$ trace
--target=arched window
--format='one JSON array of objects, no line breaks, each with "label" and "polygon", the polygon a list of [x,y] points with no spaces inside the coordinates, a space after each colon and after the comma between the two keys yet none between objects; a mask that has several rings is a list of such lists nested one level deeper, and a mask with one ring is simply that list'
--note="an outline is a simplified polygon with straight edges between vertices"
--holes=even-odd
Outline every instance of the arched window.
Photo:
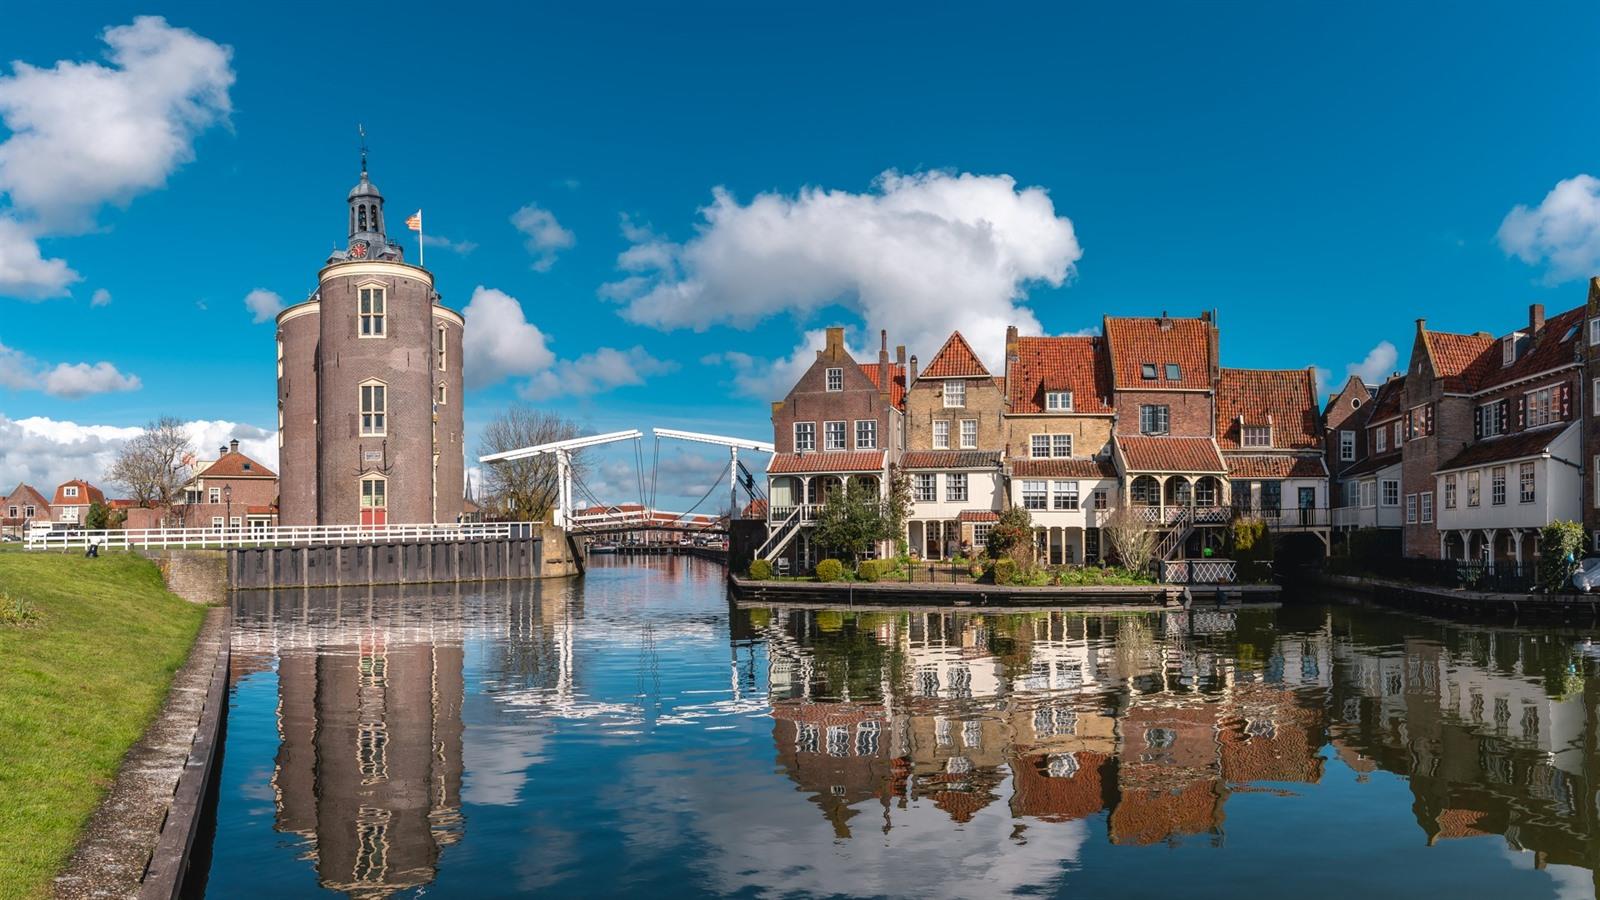
[{"label": "arched window", "polygon": [[384,288],[376,286],[368,286],[359,288],[359,298],[360,338],[384,337],[386,332],[386,301]]},{"label": "arched window", "polygon": [[447,357],[448,339],[446,326],[441,324],[436,327],[436,344],[437,366],[440,371],[447,371]]},{"label": "arched window", "polygon": [[367,475],[362,478],[360,484],[360,525],[365,526],[380,526],[386,524],[387,502],[387,479],[380,475]]},{"label": "arched window", "polygon": [[365,436],[386,436],[387,401],[386,386],[382,381],[371,380],[359,384],[360,426],[360,435]]},{"label": "arched window", "polygon": [[443,405],[447,403],[447,387],[445,382],[442,381],[437,384],[436,391],[436,404]]},{"label": "arched window", "polygon": [[1143,475],[1135,478],[1130,487],[1130,498],[1133,505],[1150,506],[1158,505],[1160,494],[1160,484],[1153,476]]}]

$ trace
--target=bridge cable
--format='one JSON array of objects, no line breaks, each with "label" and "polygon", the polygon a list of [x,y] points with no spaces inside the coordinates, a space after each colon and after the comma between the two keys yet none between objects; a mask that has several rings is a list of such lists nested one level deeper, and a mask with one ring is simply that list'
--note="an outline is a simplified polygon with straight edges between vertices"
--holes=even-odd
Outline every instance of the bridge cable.
[{"label": "bridge cable", "polygon": [[658,480],[659,461],[661,441],[660,436],[656,434],[654,443],[652,467],[650,481],[650,500],[648,506],[653,509],[656,505]]},{"label": "bridge cable", "polygon": [[642,438],[636,438],[634,442],[636,473],[638,483],[641,507],[649,509],[650,505],[647,501],[644,479],[642,453]]}]

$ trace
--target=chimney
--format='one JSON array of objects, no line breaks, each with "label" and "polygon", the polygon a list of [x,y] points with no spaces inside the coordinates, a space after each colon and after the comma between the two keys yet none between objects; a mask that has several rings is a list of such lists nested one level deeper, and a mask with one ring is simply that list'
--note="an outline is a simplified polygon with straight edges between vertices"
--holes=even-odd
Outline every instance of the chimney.
[{"label": "chimney", "polygon": [[822,354],[835,361],[844,354],[844,328],[837,326],[827,328],[825,333],[826,337],[825,347]]},{"label": "chimney", "polygon": [[229,448],[225,445],[219,447],[219,458],[227,453]]},{"label": "chimney", "polygon": [[1008,325],[1005,336],[1005,357],[1008,363],[1018,357],[1019,349],[1019,333],[1016,325]]},{"label": "chimney", "polygon": [[906,363],[906,349],[904,345],[896,345],[896,364],[903,367]]},{"label": "chimney", "polygon": [[1170,330],[1172,326],[1172,322],[1168,316],[1168,312],[1163,310],[1158,320],[1158,329],[1164,332]]},{"label": "chimney", "polygon": [[886,397],[890,394],[892,385],[886,329],[882,329],[880,335],[879,374],[880,378],[879,383],[880,394]]},{"label": "chimney", "polygon": [[908,385],[915,382],[918,376],[918,359],[916,355],[910,356],[908,372],[907,376],[908,380]]},{"label": "chimney", "polygon": [[1529,325],[1528,330],[1530,335],[1535,335],[1544,327],[1545,321],[1545,312],[1543,304],[1539,303],[1530,304],[1529,311]]},{"label": "chimney", "polygon": [[232,439],[229,443],[229,452],[234,453],[238,452],[239,441],[236,439]]}]

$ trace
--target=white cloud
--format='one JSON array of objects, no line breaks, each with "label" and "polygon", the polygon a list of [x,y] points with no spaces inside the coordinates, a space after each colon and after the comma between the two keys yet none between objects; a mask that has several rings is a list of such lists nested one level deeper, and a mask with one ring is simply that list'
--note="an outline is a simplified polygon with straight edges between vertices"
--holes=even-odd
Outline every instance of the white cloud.
[{"label": "white cloud", "polygon": [[[39,417],[12,420],[0,413],[0,483],[5,491],[24,480],[47,494],[65,480],[81,477],[115,493],[115,489],[104,483],[104,475],[124,442],[142,432],[142,427],[89,424]],[[214,458],[218,447],[235,437],[241,441],[241,450],[276,471],[277,467],[276,433],[250,425],[218,420],[196,420],[185,424],[199,458]]]},{"label": "white cloud", "polygon": [[509,376],[533,376],[546,370],[556,361],[542,332],[528,321],[519,301],[504,292],[479,285],[463,311],[466,322],[464,336],[465,382],[469,389],[496,383]]},{"label": "white cloud", "polygon": [[1557,183],[1535,209],[1519,204],[1506,215],[1496,234],[1502,249],[1531,265],[1547,263],[1546,281],[1554,283],[1595,274],[1600,267],[1600,180],[1587,174],[1581,174]]},{"label": "white cloud", "polygon": [[82,363],[72,364],[62,363],[43,375],[43,389],[50,395],[68,399],[79,399],[86,396],[104,393],[133,391],[141,388],[141,381],[137,376],[125,375],[109,362],[102,361],[94,364]]},{"label": "white cloud", "polygon": [[628,276],[601,289],[602,296],[622,302],[626,319],[660,328],[704,328],[720,323],[747,328],[778,314],[789,313],[800,319],[838,303],[857,313],[870,334],[887,327],[895,341],[932,354],[953,329],[960,329],[986,359],[998,366],[1008,323],[1033,334],[1041,331],[1037,318],[1024,302],[1029,284],[1065,284],[1082,252],[1070,220],[1058,215],[1046,190],[1036,187],[1019,189],[1011,177],[936,172],[904,175],[890,170],[864,193],[806,188],[797,195],[762,194],[743,205],[724,189],[716,189],[695,237],[680,245],[625,221],[624,230],[632,245],[619,256],[618,265]]},{"label": "white cloud", "polygon": [[112,301],[112,296],[108,289],[102,288],[97,288],[93,293],[91,297],[91,307],[101,307],[109,305]]},{"label": "white cloud", "polygon": [[655,358],[638,345],[626,350],[603,347],[572,360],[561,360],[551,369],[537,375],[518,390],[523,399],[540,400],[558,396],[589,396],[619,387],[643,384],[646,377],[673,371],[677,364]]},{"label": "white cloud", "polygon": [[12,205],[35,216],[45,227],[56,231],[85,229],[102,203],[125,203],[138,194],[163,186],[170,173],[193,158],[193,142],[199,133],[227,118],[232,108],[228,92],[234,81],[230,49],[155,16],[140,16],[128,25],[109,28],[103,33],[109,63],[61,61],[47,69],[16,61],[11,76],[0,77],[0,120],[12,134],[0,146],[0,190],[10,195]]},{"label": "white cloud", "polygon": [[1361,361],[1346,364],[1344,377],[1338,382],[1333,382],[1331,370],[1321,367],[1315,367],[1315,372],[1321,394],[1329,394],[1341,390],[1350,377],[1358,377],[1364,385],[1381,385],[1395,371],[1398,360],[1398,350],[1392,342],[1384,339],[1371,348]]},{"label": "white cloud", "polygon": [[244,304],[252,314],[252,322],[257,323],[263,323],[274,319],[283,309],[285,304],[281,296],[274,292],[269,290],[259,288],[251,291],[244,297]]},{"label": "white cloud", "polygon": [[534,204],[529,204],[518,210],[510,219],[515,228],[525,235],[527,250],[536,258],[532,266],[538,272],[548,271],[553,265],[559,252],[575,245],[575,237],[573,233],[560,225],[553,213]]},{"label": "white cloud", "polygon": [[477,248],[477,242],[463,240],[457,241],[441,236],[424,233],[422,237],[422,243],[427,247],[435,247],[461,255],[467,255]]},{"label": "white cloud", "polygon": [[0,387],[12,390],[42,390],[49,394],[66,399],[77,399],[94,394],[138,390],[142,385],[137,376],[123,374],[111,363],[103,361],[95,363],[60,363],[54,366],[37,361],[27,354],[0,343]]},{"label": "white cloud", "polygon": [[[816,329],[805,332],[798,346],[786,357],[770,360],[739,351],[728,351],[706,355],[699,362],[708,365],[723,365],[733,370],[734,378],[729,386],[737,393],[763,400],[771,401],[783,398],[815,360],[817,352],[825,346],[825,329]],[[847,339],[846,349],[855,359],[864,360],[866,355],[850,345]]]},{"label": "white cloud", "polygon": [[32,233],[20,223],[7,216],[0,216],[0,294],[27,300],[38,300],[67,295],[71,284],[81,280],[81,276],[61,259],[46,259]]}]

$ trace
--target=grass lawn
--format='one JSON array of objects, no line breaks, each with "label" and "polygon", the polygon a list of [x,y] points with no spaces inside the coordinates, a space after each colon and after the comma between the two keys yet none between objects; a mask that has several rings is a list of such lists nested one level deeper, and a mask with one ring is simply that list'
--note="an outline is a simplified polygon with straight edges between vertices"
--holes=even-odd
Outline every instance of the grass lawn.
[{"label": "grass lawn", "polygon": [[[0,836],[0,899],[46,897],[53,876],[68,858],[78,835],[117,772],[122,757],[158,711],[173,673],[183,664],[206,611],[167,592],[155,565],[125,552],[85,560],[80,554],[22,553],[9,546],[0,550]],[[18,598],[32,605],[36,618],[22,625],[7,624],[3,612]]]}]

